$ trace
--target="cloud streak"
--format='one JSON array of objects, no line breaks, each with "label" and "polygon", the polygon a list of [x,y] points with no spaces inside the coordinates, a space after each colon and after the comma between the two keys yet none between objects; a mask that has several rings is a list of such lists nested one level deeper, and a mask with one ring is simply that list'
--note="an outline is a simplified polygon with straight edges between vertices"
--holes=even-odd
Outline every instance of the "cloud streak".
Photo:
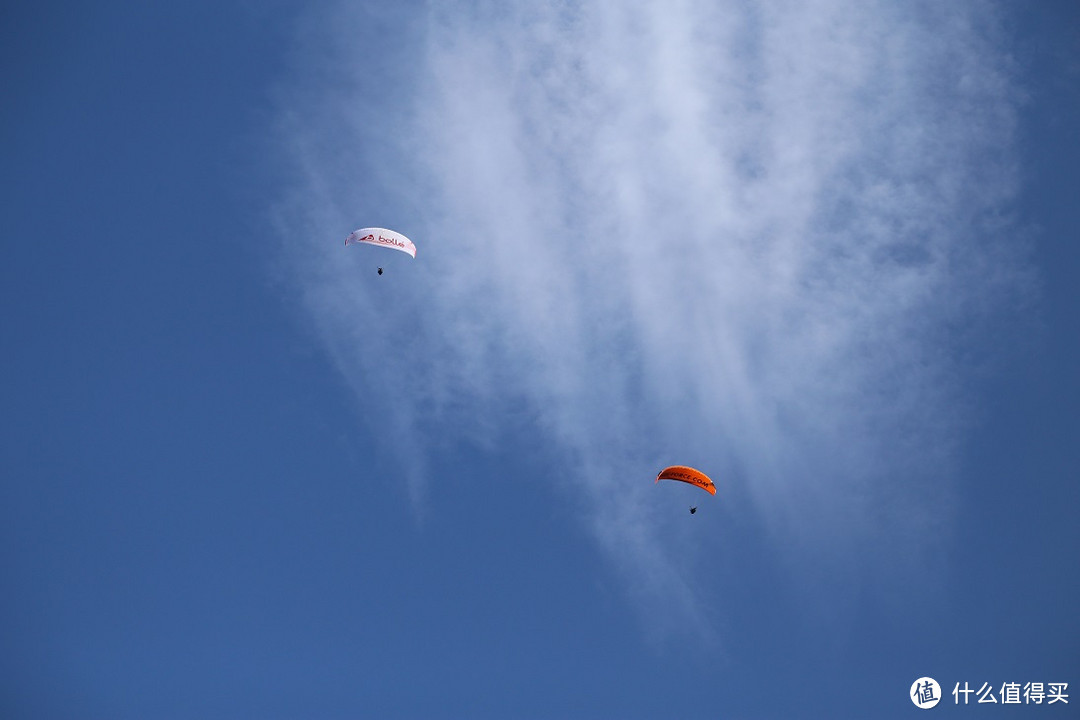
[{"label": "cloud streak", "polygon": [[[484,3],[436,7],[425,16],[379,17],[338,8],[309,21],[294,85],[318,76],[322,84],[302,100],[283,92],[281,133],[301,180],[281,215],[285,264],[326,346],[363,404],[404,437],[421,437],[436,427],[480,440],[498,437],[498,416],[524,401],[547,438],[586,472],[579,478],[592,500],[607,498],[605,515],[588,518],[596,538],[642,604],[677,597],[685,615],[696,615],[698,589],[678,548],[682,532],[657,512],[648,475],[666,463],[685,462],[710,469],[731,501],[755,510],[772,533],[835,550],[838,544],[924,542],[943,511],[897,513],[928,499],[947,508],[953,444],[967,421],[962,373],[981,331],[1024,291],[1026,272],[1007,212],[1015,187],[1013,136],[1017,99],[993,4],[822,2],[810,3],[547,3],[519,9]],[[418,242],[418,261],[398,294],[355,281],[355,257],[344,257],[335,239],[362,223],[399,228]],[[400,47],[387,43],[366,54],[333,45],[331,28],[380,25],[399,29]],[[425,463],[403,447],[415,503],[424,506]],[[407,354],[410,373],[379,373],[387,356]]]}]

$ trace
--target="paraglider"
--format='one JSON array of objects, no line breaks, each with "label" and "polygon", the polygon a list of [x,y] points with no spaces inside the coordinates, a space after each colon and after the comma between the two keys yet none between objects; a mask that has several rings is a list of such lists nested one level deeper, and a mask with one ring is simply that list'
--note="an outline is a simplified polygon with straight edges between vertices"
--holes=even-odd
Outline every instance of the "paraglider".
[{"label": "paraglider", "polygon": [[[657,475],[656,484],[661,480],[675,480],[695,485],[699,487],[713,495],[716,495],[716,489],[712,480],[706,475],[700,471],[688,466],[671,466],[664,469]],[[691,509],[691,515],[696,511],[696,507]]]},{"label": "paraglider", "polygon": [[[345,241],[345,246],[352,244],[368,244],[398,250],[407,254],[415,259],[416,253],[416,247],[409,238],[397,232],[383,228],[372,227],[359,229],[349,234]],[[376,270],[379,276],[384,275],[384,268],[380,265]]]}]

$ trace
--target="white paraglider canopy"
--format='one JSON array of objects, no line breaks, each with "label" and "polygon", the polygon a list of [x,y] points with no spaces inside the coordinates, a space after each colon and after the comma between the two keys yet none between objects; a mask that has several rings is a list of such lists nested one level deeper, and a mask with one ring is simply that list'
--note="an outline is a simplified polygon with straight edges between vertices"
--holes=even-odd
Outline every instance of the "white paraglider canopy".
[{"label": "white paraglider canopy", "polygon": [[416,248],[413,242],[405,236],[395,231],[376,227],[356,229],[345,240],[345,246],[356,243],[375,245],[398,250],[406,253],[415,259],[416,253]]}]

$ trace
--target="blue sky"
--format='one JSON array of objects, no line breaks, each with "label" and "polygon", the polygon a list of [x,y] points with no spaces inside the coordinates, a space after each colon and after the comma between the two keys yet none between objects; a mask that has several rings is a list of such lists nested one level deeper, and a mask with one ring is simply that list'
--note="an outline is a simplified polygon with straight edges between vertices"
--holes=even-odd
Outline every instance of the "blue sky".
[{"label": "blue sky", "polygon": [[[0,215],[8,242],[0,270],[2,439],[0,443],[0,707],[7,718],[462,717],[696,718],[907,717],[923,713],[906,698],[915,678],[933,676],[947,693],[936,715],[1070,717],[1076,705],[954,707],[955,683],[1063,682],[1080,692],[1080,488],[1080,236],[1080,13],[1072,2],[822,3],[530,3],[187,3],[168,8],[119,3],[36,3],[0,10]],[[415,240],[417,257],[342,242],[358,226],[391,226]],[[667,464],[694,464],[714,477],[718,494],[652,479]]]}]

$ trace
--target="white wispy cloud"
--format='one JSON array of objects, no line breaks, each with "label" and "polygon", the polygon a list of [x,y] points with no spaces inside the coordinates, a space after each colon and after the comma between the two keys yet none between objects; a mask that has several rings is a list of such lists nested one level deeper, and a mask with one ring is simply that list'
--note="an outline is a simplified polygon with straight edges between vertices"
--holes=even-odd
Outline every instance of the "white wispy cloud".
[{"label": "white wispy cloud", "polygon": [[[529,403],[542,430],[584,471],[579,481],[606,510],[591,520],[597,538],[642,603],[675,597],[688,615],[698,606],[678,530],[655,511],[649,476],[665,463],[687,462],[712,471],[730,501],[746,503],[778,535],[827,546],[924,541],[947,511],[952,447],[967,420],[962,376],[978,330],[1024,291],[1023,247],[1012,238],[1008,207],[1015,190],[1014,118],[1019,97],[1001,41],[999,9],[991,3],[747,2],[665,2],[609,2],[445,5],[388,18],[338,7],[308,21],[293,84],[317,89],[282,93],[281,138],[299,173],[296,194],[281,210],[285,260],[319,333],[361,401],[403,438],[420,436],[435,423],[475,439],[494,438],[510,399]],[[414,271],[394,286],[355,282],[355,259],[334,240],[361,224],[382,224],[410,234],[420,248]],[[425,465],[403,442],[414,501],[424,505]],[[383,372],[389,357],[407,358],[408,371]]]}]

